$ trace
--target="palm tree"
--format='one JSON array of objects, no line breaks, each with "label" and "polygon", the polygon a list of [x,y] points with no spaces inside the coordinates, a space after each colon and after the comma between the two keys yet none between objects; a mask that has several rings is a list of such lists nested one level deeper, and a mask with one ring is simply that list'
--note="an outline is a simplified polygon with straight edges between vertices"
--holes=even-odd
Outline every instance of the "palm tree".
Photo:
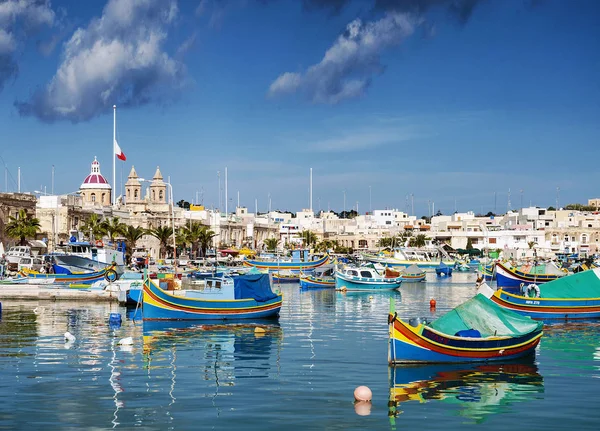
[{"label": "palm tree", "polygon": [[186,252],[188,244],[192,244],[192,241],[186,229],[187,228],[181,228],[176,231],[176,243],[178,247],[182,249],[182,253],[178,253],[178,256],[179,255]]},{"label": "palm tree", "polygon": [[268,238],[264,240],[264,245],[266,246],[267,250],[267,251],[275,252],[279,243],[279,239],[275,238]]},{"label": "palm tree", "polygon": [[399,243],[398,239],[394,237],[383,237],[381,238],[380,238],[377,244],[378,247],[387,248],[385,247],[393,248],[394,245]]},{"label": "palm tree", "polygon": [[160,258],[164,258],[167,249],[169,245],[172,240],[173,231],[171,227],[165,226],[160,226],[154,229],[150,229],[147,233],[152,236],[158,239],[160,243],[160,249],[159,254]]},{"label": "palm tree", "polygon": [[120,222],[119,217],[112,217],[112,218],[104,220],[102,224],[104,231],[108,236],[111,242],[114,243],[116,237],[123,234],[126,225]]},{"label": "palm tree", "polygon": [[128,225],[124,228],[122,234],[125,239],[126,243],[127,256],[126,260],[128,263],[131,257],[132,252],[136,245],[137,241],[143,237],[147,233],[146,230],[140,227],[135,227]]},{"label": "palm tree", "polygon": [[207,226],[203,225],[198,222],[193,222],[188,226],[181,229],[184,231],[188,242],[192,243],[192,252],[197,258],[199,247],[199,242],[200,238],[205,230],[207,230]]},{"label": "palm tree", "polygon": [[211,246],[212,240],[217,234],[211,230],[206,226],[203,225],[199,236],[198,237],[198,241],[200,248],[202,252],[202,256],[206,256],[206,251]]},{"label": "palm tree", "polygon": [[409,245],[412,247],[425,247],[426,243],[426,240],[429,239],[425,234],[419,234],[414,237],[410,239]]},{"label": "palm tree", "polygon": [[19,209],[16,217],[10,216],[5,229],[7,235],[12,238],[19,239],[19,244],[23,246],[27,244],[27,238],[34,238],[37,232],[40,231],[40,223],[38,219],[30,215],[23,209]]},{"label": "palm tree", "polygon": [[105,232],[105,227],[101,218],[98,214],[94,213],[87,219],[86,219],[81,228],[82,231],[88,233],[90,240],[95,239],[97,237],[102,237]]},{"label": "palm tree", "polygon": [[317,240],[317,237],[315,233],[309,230],[306,230],[301,233],[301,237],[303,241],[303,246],[307,247],[311,245],[312,244],[316,244]]},{"label": "palm tree", "polygon": [[319,252],[326,252],[334,248],[334,244],[333,241],[329,240],[323,240],[319,242],[315,245],[315,250]]}]

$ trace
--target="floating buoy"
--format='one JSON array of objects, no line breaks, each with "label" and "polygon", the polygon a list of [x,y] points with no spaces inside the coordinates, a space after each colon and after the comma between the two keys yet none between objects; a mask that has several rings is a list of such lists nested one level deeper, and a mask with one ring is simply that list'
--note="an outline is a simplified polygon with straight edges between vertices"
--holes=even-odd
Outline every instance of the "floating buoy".
[{"label": "floating buoy", "polygon": [[254,332],[257,333],[261,333],[261,334],[266,332],[264,328],[260,327],[255,327],[255,328]]},{"label": "floating buoy", "polygon": [[356,401],[371,401],[372,397],[372,393],[370,389],[366,386],[358,386],[354,391],[354,397]]},{"label": "floating buoy", "polygon": [[133,345],[133,338],[131,337],[127,337],[118,341],[117,345]]},{"label": "floating buoy", "polygon": [[73,342],[77,339],[76,338],[74,335],[67,331],[64,335],[65,342]]},{"label": "floating buoy", "polygon": [[369,401],[358,401],[354,403],[354,405],[355,411],[357,415],[362,416],[366,416],[370,415],[371,411],[371,402]]},{"label": "floating buoy", "polygon": [[110,313],[109,318],[109,325],[118,327],[121,325],[122,319],[121,314],[117,313]]},{"label": "floating buoy", "polygon": [[433,298],[431,298],[430,301],[430,308],[435,308],[436,306],[436,300]]}]

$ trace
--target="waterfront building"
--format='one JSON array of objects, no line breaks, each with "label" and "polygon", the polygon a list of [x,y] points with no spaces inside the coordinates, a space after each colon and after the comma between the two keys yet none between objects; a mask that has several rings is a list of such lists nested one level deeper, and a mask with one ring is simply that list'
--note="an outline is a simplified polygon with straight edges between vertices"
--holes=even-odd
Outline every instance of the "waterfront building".
[{"label": "waterfront building", "polygon": [[23,193],[0,193],[0,241],[7,249],[9,245],[15,244],[15,240],[6,236],[5,227],[9,220],[10,216],[16,217],[20,209],[26,210],[27,214],[34,215],[36,210],[36,197],[32,195]]}]

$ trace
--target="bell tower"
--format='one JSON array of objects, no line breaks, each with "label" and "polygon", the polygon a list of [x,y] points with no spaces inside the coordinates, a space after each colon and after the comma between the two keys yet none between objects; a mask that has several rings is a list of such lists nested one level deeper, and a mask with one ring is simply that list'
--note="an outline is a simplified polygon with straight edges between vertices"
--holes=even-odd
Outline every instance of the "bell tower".
[{"label": "bell tower", "polygon": [[125,185],[126,193],[126,198],[125,200],[126,204],[135,203],[139,203],[142,201],[141,190],[141,184],[138,179],[139,177],[133,165],[128,176],[128,179]]},{"label": "bell tower", "polygon": [[153,203],[163,204],[166,203],[166,185],[164,181],[159,167],[158,166],[154,175],[152,182],[150,186],[150,201]]}]

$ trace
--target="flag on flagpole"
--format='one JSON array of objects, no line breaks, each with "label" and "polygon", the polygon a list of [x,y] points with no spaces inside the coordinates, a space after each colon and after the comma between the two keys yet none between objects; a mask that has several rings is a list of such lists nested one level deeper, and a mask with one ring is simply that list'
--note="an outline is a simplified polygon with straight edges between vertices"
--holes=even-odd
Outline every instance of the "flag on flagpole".
[{"label": "flag on flagpole", "polygon": [[117,158],[123,161],[126,161],[126,157],[124,153],[122,151],[116,139],[114,141],[114,151]]}]

